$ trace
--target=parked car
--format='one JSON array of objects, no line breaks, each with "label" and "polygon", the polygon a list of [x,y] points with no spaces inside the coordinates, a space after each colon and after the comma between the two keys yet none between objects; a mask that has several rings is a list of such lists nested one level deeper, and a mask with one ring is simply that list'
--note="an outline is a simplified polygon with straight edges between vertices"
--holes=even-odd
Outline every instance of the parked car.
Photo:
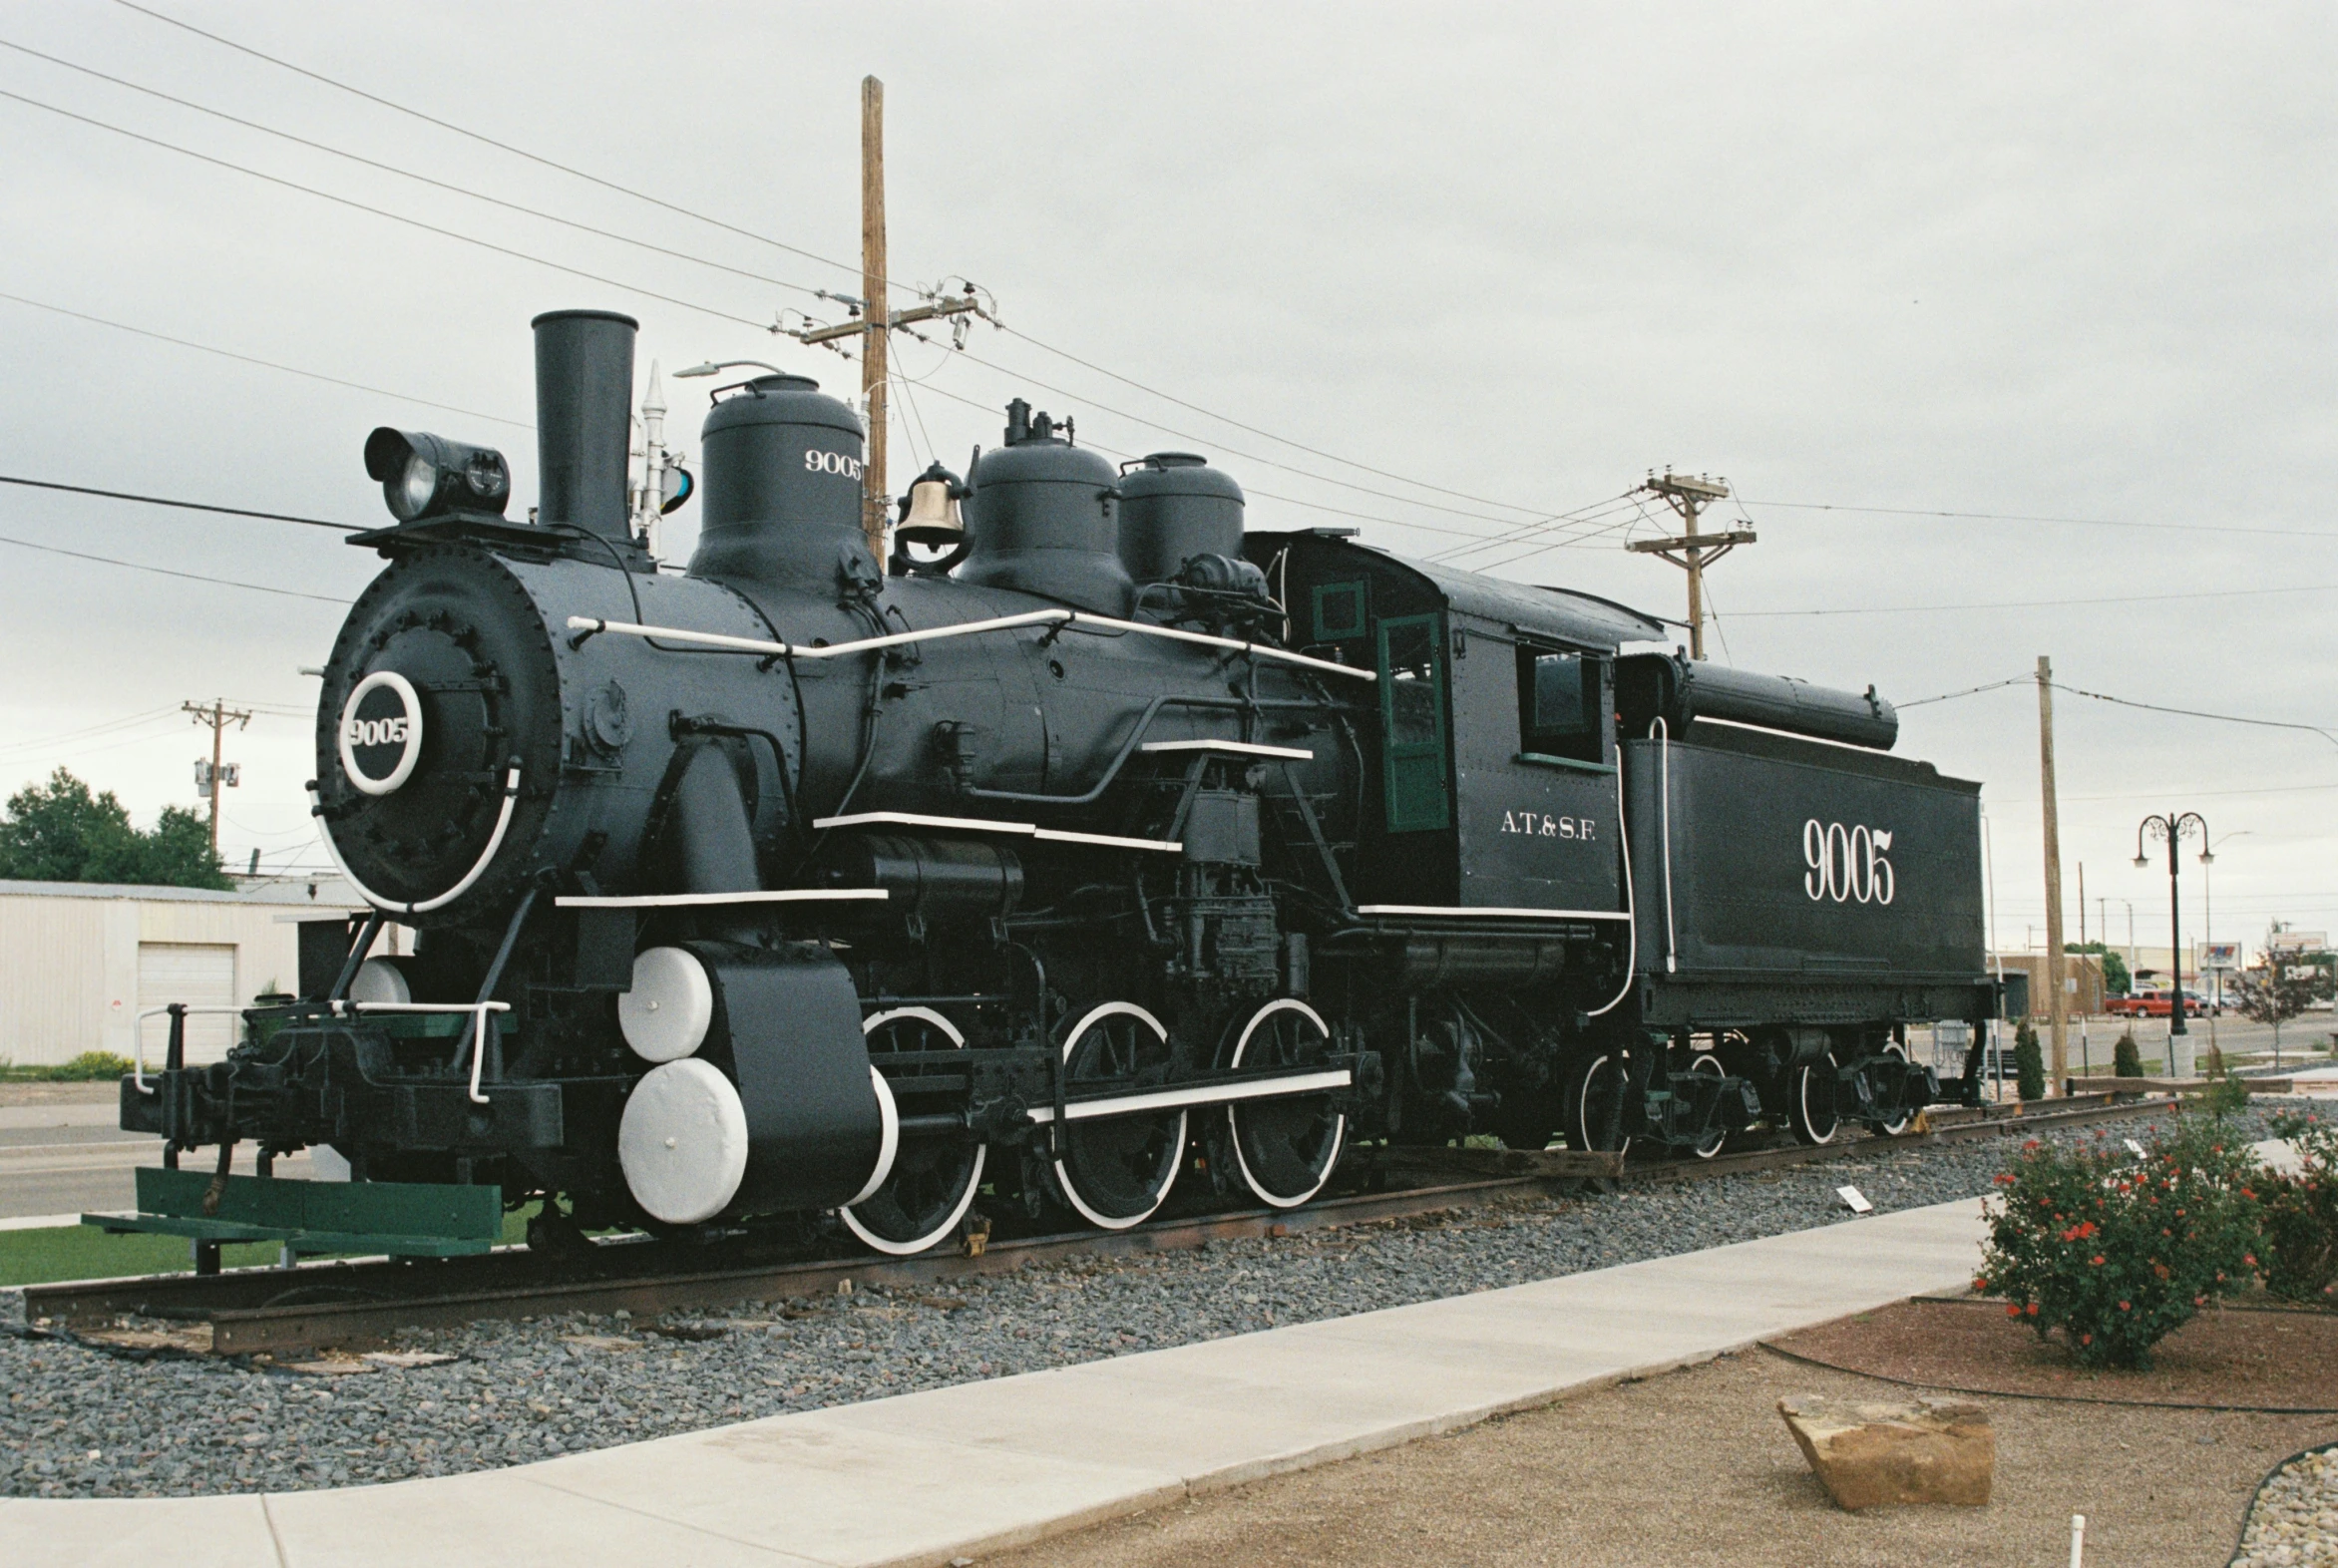
[{"label": "parked car", "polygon": [[[2106,1012],[2118,1016],[2165,1018],[2171,1016],[2172,1006],[2169,994],[2162,991],[2111,997],[2106,1004]],[[2221,1008],[2213,1008],[2196,993],[2187,989],[2182,992],[2186,1016],[2204,1016],[2221,1012]]]}]

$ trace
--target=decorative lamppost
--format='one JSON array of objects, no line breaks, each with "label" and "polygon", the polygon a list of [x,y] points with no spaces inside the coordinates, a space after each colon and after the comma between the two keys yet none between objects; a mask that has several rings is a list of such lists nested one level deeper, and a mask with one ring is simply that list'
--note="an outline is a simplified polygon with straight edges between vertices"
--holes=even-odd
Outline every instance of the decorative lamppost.
[{"label": "decorative lamppost", "polygon": [[2207,824],[2199,814],[2188,811],[2180,813],[2151,814],[2139,825],[2138,854],[2134,863],[2139,869],[2148,869],[2149,861],[2143,847],[2145,839],[2167,843],[2170,890],[2170,956],[2173,980],[2171,988],[2169,1070],[2173,1075],[2173,1037],[2187,1033],[2184,1018],[2180,946],[2180,915],[2178,899],[2179,841],[2186,837],[2197,837],[2204,845],[2199,857],[2203,864],[2212,863]]}]

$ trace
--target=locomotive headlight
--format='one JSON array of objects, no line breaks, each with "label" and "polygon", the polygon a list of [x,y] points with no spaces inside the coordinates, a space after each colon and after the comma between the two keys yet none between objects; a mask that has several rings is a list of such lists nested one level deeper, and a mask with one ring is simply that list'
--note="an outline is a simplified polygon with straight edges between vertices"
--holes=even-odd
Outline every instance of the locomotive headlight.
[{"label": "locomotive headlight", "polygon": [[368,475],[382,484],[386,505],[400,523],[410,523],[463,513],[501,517],[510,496],[509,467],[499,451],[450,441],[432,434],[382,427],[372,431],[363,450]]}]

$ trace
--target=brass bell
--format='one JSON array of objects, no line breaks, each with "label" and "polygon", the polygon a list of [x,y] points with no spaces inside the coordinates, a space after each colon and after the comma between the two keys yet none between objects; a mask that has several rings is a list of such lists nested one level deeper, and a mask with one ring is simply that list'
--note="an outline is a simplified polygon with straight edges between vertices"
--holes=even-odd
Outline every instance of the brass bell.
[{"label": "brass bell", "polygon": [[968,492],[963,483],[936,461],[912,484],[901,505],[896,537],[900,542],[939,549],[963,545],[966,538],[960,503]]}]

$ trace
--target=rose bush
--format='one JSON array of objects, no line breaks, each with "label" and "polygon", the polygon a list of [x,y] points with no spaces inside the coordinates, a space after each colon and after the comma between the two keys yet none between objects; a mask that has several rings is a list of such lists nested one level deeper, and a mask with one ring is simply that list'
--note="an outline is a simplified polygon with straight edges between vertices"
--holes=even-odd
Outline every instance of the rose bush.
[{"label": "rose bush", "polygon": [[2225,1137],[2214,1122],[2196,1121],[2154,1137],[2141,1161],[2099,1132],[2094,1140],[2054,1146],[2030,1140],[2012,1169],[1996,1178],[2000,1191],[1977,1288],[2005,1295],[2010,1314],[2026,1319],[2043,1339],[2060,1330],[2070,1353],[2081,1365],[2148,1368],[2152,1347],[2220,1293],[2252,1279],[2257,1269],[2258,1187],[2268,1180],[2245,1144]]},{"label": "rose bush", "polygon": [[2338,1125],[2314,1114],[2288,1113],[2272,1118],[2274,1135],[2291,1140],[2302,1164],[2296,1175],[2270,1176],[2258,1190],[2261,1194],[2266,1287],[2269,1293],[2286,1300],[2325,1303],[2338,1296]]}]

